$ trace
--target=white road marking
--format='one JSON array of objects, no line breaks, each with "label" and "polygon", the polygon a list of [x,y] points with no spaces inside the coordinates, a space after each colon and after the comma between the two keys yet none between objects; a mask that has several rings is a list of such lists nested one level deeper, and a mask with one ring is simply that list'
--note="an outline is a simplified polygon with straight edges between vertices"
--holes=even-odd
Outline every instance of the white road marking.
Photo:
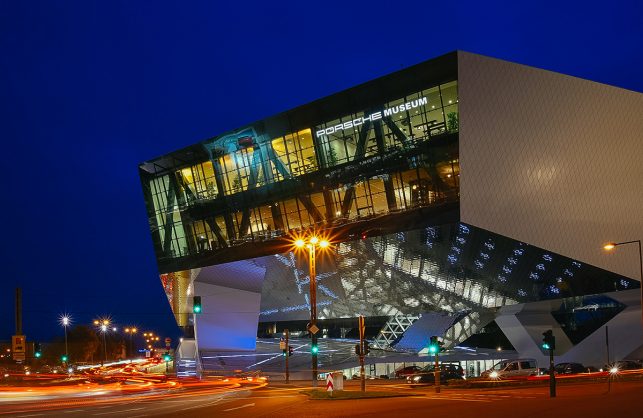
[{"label": "white road marking", "polygon": [[82,412],[85,410],[81,409],[76,409],[78,410],[74,410],[64,411],[64,413],[71,413]]},{"label": "white road marking", "polygon": [[252,404],[247,404],[237,407],[226,409],[223,411],[226,412],[236,410],[248,407],[252,407],[255,406],[255,403],[250,403]]},{"label": "white road marking", "polygon": [[41,416],[45,414],[43,413],[39,413],[37,414],[21,415],[15,417],[17,418],[28,417]]}]

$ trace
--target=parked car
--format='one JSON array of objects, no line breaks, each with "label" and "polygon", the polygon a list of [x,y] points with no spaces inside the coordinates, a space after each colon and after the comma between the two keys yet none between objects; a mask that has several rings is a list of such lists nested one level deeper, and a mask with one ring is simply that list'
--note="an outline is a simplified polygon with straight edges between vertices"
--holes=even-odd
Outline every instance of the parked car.
[{"label": "parked car", "polygon": [[566,362],[564,363],[555,364],[554,369],[557,374],[569,374],[586,373],[590,372],[591,368],[583,365],[579,363]]},{"label": "parked car", "polygon": [[413,365],[414,366],[407,366],[399,369],[395,371],[395,378],[405,378],[410,375],[420,372],[422,369],[421,367]]},{"label": "parked car", "polygon": [[[440,384],[447,384],[448,380],[463,379],[464,371],[459,364],[447,363],[440,364]],[[434,365],[428,365],[419,372],[409,376],[407,376],[407,384],[435,384],[435,369]]]},{"label": "parked car", "polygon": [[524,377],[538,374],[537,362],[533,359],[518,359],[516,360],[507,360],[499,362],[490,369],[482,373],[481,372],[481,377],[491,378],[492,379],[518,377]]}]

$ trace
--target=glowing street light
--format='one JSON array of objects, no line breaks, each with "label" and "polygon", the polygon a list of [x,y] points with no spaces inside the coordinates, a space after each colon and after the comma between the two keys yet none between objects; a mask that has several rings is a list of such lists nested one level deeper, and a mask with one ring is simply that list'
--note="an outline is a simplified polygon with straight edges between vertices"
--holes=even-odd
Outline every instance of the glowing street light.
[{"label": "glowing street light", "polygon": [[63,326],[64,330],[65,340],[65,353],[64,357],[65,361],[66,362],[68,358],[68,343],[67,332],[67,328],[71,323],[71,318],[68,314],[63,314],[59,317],[59,321],[62,326]]},{"label": "glowing street light", "polygon": [[642,320],[643,322],[643,260],[641,240],[633,240],[631,241],[621,242],[615,243],[617,242],[609,242],[604,245],[603,249],[608,252],[614,250],[618,246],[630,244],[638,244],[639,256],[640,278],[641,302]]},{"label": "glowing street light", "polygon": [[312,383],[313,387],[317,387],[318,353],[318,338],[317,334],[319,330],[317,326],[317,308],[316,295],[317,291],[316,274],[316,248],[325,249],[329,247],[330,243],[327,239],[321,238],[314,234],[307,237],[298,237],[292,242],[296,249],[303,249],[305,246],[308,250],[309,272],[310,279],[309,282],[309,294],[311,315],[310,326],[308,329],[311,334],[312,375]]},{"label": "glowing street light", "polygon": [[106,356],[107,358],[106,349],[106,333],[110,324],[110,320],[108,318],[104,318],[102,319],[94,320],[94,324],[98,326],[102,334],[103,340],[104,354],[103,361],[100,365],[104,365],[104,362],[106,362]]}]

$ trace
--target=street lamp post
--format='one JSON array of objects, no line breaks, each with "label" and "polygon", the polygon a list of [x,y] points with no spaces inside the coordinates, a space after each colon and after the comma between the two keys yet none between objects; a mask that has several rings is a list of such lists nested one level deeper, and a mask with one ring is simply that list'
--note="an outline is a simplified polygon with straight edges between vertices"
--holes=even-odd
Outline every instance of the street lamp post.
[{"label": "street lamp post", "polygon": [[606,243],[603,247],[606,251],[610,251],[621,245],[632,244],[638,244],[639,257],[640,277],[641,304],[642,318],[643,323],[643,256],[642,249],[641,240],[631,240],[633,241],[620,242],[618,243],[612,242]]},{"label": "street lamp post", "polygon": [[103,366],[106,361],[107,354],[106,347],[106,333],[110,324],[110,320],[108,319],[102,319],[100,320],[94,320],[94,325],[98,326],[102,334],[104,352],[103,361],[101,362],[101,366]]},{"label": "street lamp post", "polygon": [[125,334],[126,332],[129,336],[129,356],[132,357],[133,357],[132,341],[133,334],[136,334],[137,332],[137,328],[135,327],[128,328],[130,327],[126,328],[125,329]]},{"label": "street lamp post", "polygon": [[318,356],[318,333],[319,329],[317,326],[317,308],[316,295],[317,291],[316,274],[316,247],[326,248],[330,245],[327,240],[318,238],[317,236],[313,235],[306,240],[301,238],[297,239],[294,243],[297,248],[308,247],[309,275],[309,293],[311,317],[309,330],[311,334],[312,375],[312,386],[317,388]]},{"label": "street lamp post", "polygon": [[62,315],[60,318],[60,322],[63,327],[64,327],[65,345],[65,356],[63,356],[67,359],[69,358],[68,347],[67,328],[71,321],[71,320],[70,316],[66,315]]}]

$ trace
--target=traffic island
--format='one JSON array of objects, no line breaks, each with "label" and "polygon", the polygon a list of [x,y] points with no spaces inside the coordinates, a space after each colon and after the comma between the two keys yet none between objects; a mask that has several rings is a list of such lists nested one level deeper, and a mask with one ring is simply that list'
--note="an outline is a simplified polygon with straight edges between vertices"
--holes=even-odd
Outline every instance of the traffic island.
[{"label": "traffic island", "polygon": [[338,391],[331,391],[309,389],[300,391],[300,393],[304,394],[310,397],[311,400],[345,400],[366,399],[381,398],[400,397],[419,396],[415,393],[386,391],[368,391],[364,392],[358,391],[348,391],[344,390]]}]

